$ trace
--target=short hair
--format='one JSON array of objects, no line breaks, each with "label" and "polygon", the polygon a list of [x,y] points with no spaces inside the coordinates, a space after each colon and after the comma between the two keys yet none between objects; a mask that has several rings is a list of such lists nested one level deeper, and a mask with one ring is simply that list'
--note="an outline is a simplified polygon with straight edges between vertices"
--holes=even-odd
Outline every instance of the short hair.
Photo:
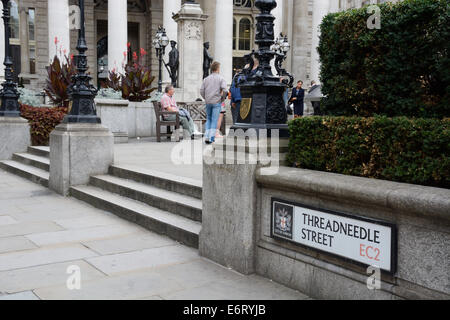
[{"label": "short hair", "polygon": [[316,81],[314,80],[311,81],[311,86],[315,85],[316,83]]},{"label": "short hair", "polygon": [[216,61],[214,61],[211,66],[211,72],[216,72],[218,71],[220,67],[220,63]]},{"label": "short hair", "polygon": [[173,85],[167,85],[165,88],[165,93],[167,93],[171,90],[175,88],[174,87]]},{"label": "short hair", "polygon": [[304,84],[305,83],[301,80],[300,79],[297,83],[297,84],[300,83]]}]

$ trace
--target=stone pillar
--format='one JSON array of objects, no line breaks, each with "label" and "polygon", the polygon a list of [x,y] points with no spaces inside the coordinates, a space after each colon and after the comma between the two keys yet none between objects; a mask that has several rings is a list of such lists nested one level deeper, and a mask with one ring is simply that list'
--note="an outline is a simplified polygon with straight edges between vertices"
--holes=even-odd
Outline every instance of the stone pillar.
[{"label": "stone pillar", "polygon": [[203,53],[204,31],[204,24],[207,18],[204,14],[199,4],[195,3],[186,3],[182,5],[180,12],[172,18],[178,23],[178,49],[180,54],[179,85],[182,91],[182,101],[194,101],[200,97],[199,90],[201,86],[203,78]]},{"label": "stone pillar", "polygon": [[[0,20],[1,24],[0,22],[0,82],[3,82],[4,80],[4,73],[5,71],[3,61],[4,63],[5,57],[5,33],[3,20]],[[0,0],[0,14],[2,14],[3,10],[3,4]]]},{"label": "stone pillar", "polygon": [[124,52],[127,52],[128,32],[127,0],[116,0],[112,1],[108,1],[108,70],[116,69],[119,73],[123,71],[122,64],[125,60]]},{"label": "stone pillar", "polygon": [[109,167],[113,164],[114,154],[114,137],[110,130],[101,124],[79,123],[64,123],[57,126],[54,131],[50,134],[50,173],[49,188],[66,197],[69,193],[70,187],[80,185],[85,185],[89,183],[90,176],[97,175],[107,174]]},{"label": "stone pillar", "polygon": [[310,80],[314,80],[318,83],[319,82],[320,68],[320,58],[317,49],[319,45],[320,29],[320,25],[324,16],[328,14],[330,7],[330,0],[315,0],[313,8],[313,22],[312,37],[311,60],[311,73]]},{"label": "stone pillar", "polygon": [[284,160],[288,144],[288,139],[265,139],[261,137],[256,141],[256,131],[251,135],[248,131],[246,140],[243,133],[237,140],[229,135],[226,139],[217,141],[212,147],[208,147],[204,152],[203,177],[203,207],[202,228],[199,239],[199,251],[200,255],[243,274],[251,274],[255,272],[256,245],[259,238],[258,230],[257,211],[258,186],[256,180],[256,171],[264,166],[264,174],[271,175],[278,173],[279,166]]},{"label": "stone pillar", "polygon": [[[49,61],[53,60],[54,56],[57,55],[59,56],[59,49],[70,51],[70,44],[69,15],[69,5],[68,0],[48,0],[48,19],[49,41]],[[59,39],[58,40],[58,48],[56,48],[55,42],[55,38]]]},{"label": "stone pillar", "polygon": [[[177,37],[178,30],[178,26],[176,22],[172,19],[172,14],[180,11],[181,7],[181,0],[164,0],[163,9],[163,26],[165,29],[167,35],[170,40],[178,41],[178,35]],[[166,68],[163,65],[163,83],[171,83],[169,74]],[[166,49],[164,60],[167,63],[169,59],[169,53],[171,49],[170,44]]]},{"label": "stone pillar", "polygon": [[215,17],[216,23],[215,27],[214,60],[221,63],[221,75],[224,77],[228,84],[231,84],[233,71],[232,69],[233,61],[233,11],[233,0],[216,0],[216,15]]},{"label": "stone pillar", "polygon": [[20,35],[21,57],[21,73],[25,75],[30,74],[30,58],[29,51],[30,53],[29,46],[29,37],[28,14],[28,8],[24,6],[23,1],[20,1],[19,11],[20,17]]}]

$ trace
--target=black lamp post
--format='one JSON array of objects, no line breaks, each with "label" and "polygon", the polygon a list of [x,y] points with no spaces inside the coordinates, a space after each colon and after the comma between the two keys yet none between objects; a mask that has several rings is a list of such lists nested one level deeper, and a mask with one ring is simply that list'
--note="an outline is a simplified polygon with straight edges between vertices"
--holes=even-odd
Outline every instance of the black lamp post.
[{"label": "black lamp post", "polygon": [[165,29],[161,26],[160,26],[153,41],[153,44],[156,50],[156,52],[159,62],[159,72],[158,91],[162,93],[162,71],[163,57],[165,54],[165,49],[169,43],[170,40],[167,36]]},{"label": "black lamp post", "polygon": [[[242,130],[254,129],[258,132],[261,130],[267,130],[267,136],[270,137],[272,130],[279,130],[280,137],[288,137],[287,114],[283,97],[288,85],[285,81],[281,81],[280,76],[273,76],[272,69],[270,62],[278,53],[271,49],[275,43],[274,24],[275,17],[270,12],[278,6],[275,0],[255,0],[255,6],[261,11],[256,17],[257,23],[255,41],[259,49],[245,56],[246,62],[251,66],[243,70],[244,80],[237,85],[240,87],[243,99],[238,114],[238,119],[232,129],[244,129]],[[281,68],[278,73],[288,77],[289,73]],[[259,61],[259,65],[253,70],[255,63],[254,58]]]},{"label": "black lamp post", "polygon": [[10,0],[1,0],[3,4],[3,16],[5,32],[5,58],[4,62],[5,68],[5,81],[2,85],[2,88],[0,92],[1,103],[0,112],[0,116],[5,117],[20,117],[20,109],[18,101],[20,95],[17,90],[17,84],[13,80],[13,64],[11,55],[10,38],[10,30],[9,26],[10,18],[10,13],[9,4]]},{"label": "black lamp post", "polygon": [[72,83],[68,90],[71,102],[71,109],[68,115],[66,115],[63,122],[66,123],[101,123],[100,117],[97,117],[94,101],[94,99],[97,93],[97,90],[90,82],[92,78],[87,73],[88,65],[86,52],[88,49],[85,37],[85,25],[84,4],[84,0],[79,0],[80,14],[80,27],[77,46],[78,54],[75,58],[75,61],[77,69],[77,74],[72,77]]}]

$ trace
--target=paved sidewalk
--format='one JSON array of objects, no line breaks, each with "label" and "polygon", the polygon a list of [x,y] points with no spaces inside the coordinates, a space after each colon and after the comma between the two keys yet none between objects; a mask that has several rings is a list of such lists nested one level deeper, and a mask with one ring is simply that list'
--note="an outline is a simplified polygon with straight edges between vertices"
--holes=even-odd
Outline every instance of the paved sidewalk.
[{"label": "paved sidewalk", "polygon": [[[305,295],[258,276],[244,276],[215,264],[199,256],[196,250],[183,246],[165,237],[150,232],[104,211],[98,210],[84,203],[71,198],[64,198],[38,185],[0,170],[0,300],[5,299],[246,299],[254,300],[263,299],[308,299]],[[67,270],[71,266],[78,266],[81,271],[81,290],[69,290],[66,284],[69,277]]]}]

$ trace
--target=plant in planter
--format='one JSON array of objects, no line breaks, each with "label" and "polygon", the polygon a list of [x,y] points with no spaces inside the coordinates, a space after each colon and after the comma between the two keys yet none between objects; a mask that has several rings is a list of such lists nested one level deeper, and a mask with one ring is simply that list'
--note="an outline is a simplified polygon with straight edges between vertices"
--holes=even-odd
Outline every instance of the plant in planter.
[{"label": "plant in planter", "polygon": [[109,78],[107,82],[107,86],[117,91],[122,91],[122,98],[134,102],[142,102],[147,100],[151,97],[151,93],[158,88],[152,87],[152,83],[156,78],[150,74],[150,70],[143,65],[142,61],[147,52],[141,48],[139,57],[135,51],[131,60],[124,65],[124,74],[117,73],[115,70],[109,71]]},{"label": "plant in planter", "polygon": [[69,107],[69,102],[68,89],[72,82],[72,78],[76,73],[76,66],[74,60],[73,55],[69,58],[68,56],[64,55],[65,62],[61,62],[61,61],[56,54],[51,64],[47,68],[47,76],[46,87],[44,90],[47,95],[51,100],[53,105],[60,107]]}]

